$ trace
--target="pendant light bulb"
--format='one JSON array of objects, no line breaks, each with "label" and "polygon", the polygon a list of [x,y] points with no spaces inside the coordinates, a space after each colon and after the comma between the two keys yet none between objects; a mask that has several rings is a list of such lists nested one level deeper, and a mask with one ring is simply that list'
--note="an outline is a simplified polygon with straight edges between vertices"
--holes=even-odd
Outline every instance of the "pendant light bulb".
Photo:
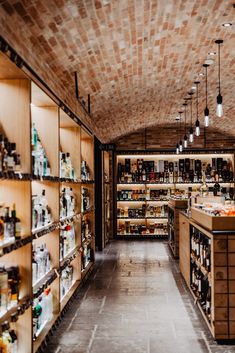
[{"label": "pendant light bulb", "polygon": [[187,134],[186,136],[185,134],[184,139],[184,148],[187,148],[188,146]]},{"label": "pendant light bulb", "polygon": [[180,140],[179,145],[179,152],[182,152],[183,150],[183,145],[182,140]]},{"label": "pendant light bulb", "polygon": [[209,110],[207,106],[204,111],[204,123],[205,127],[208,127],[209,125]]},{"label": "pendant light bulb", "polygon": [[198,118],[196,121],[195,134],[197,137],[200,136],[200,124]]},{"label": "pendant light bulb", "polygon": [[220,93],[219,94],[217,97],[217,104],[216,115],[221,118],[222,116],[223,118],[223,108],[222,103],[223,99]]},{"label": "pendant light bulb", "polygon": [[214,42],[218,45],[218,74],[219,92],[217,98],[217,102],[216,115],[221,118],[223,115],[223,110],[222,103],[223,99],[221,93],[221,81],[220,64],[220,49],[221,45],[223,42],[223,40],[219,39]]},{"label": "pendant light bulb", "polygon": [[176,149],[176,154],[179,154],[179,144],[177,142]]},{"label": "pendant light bulb", "polygon": [[194,136],[193,129],[191,126],[189,134],[189,142],[192,143],[193,143],[194,139]]}]

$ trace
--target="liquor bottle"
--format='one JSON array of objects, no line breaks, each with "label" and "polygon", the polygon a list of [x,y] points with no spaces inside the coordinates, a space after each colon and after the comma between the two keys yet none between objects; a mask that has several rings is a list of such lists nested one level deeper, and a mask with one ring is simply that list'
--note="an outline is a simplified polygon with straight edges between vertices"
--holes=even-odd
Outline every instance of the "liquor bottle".
[{"label": "liquor bottle", "polygon": [[208,187],[205,180],[205,175],[203,172],[202,179],[202,183],[200,187],[200,194],[202,197],[206,197],[208,194]]},{"label": "liquor bottle", "polygon": [[69,253],[74,249],[76,244],[75,241],[75,231],[74,226],[71,222],[71,224],[66,224],[65,226],[61,227],[60,234],[60,258],[61,260]]},{"label": "liquor bottle", "polygon": [[50,287],[49,287],[44,290],[44,291],[39,297],[34,299],[33,306],[33,340],[35,341],[37,338],[39,334],[41,329],[45,326],[45,324],[51,320],[53,316],[53,298]]},{"label": "liquor bottle", "polygon": [[85,243],[84,242],[82,249],[83,247],[82,255],[81,253],[82,263],[82,270],[83,270],[87,267],[91,260],[91,250],[89,246]]},{"label": "liquor bottle", "polygon": [[2,332],[0,338],[0,346],[1,352],[6,353],[17,353],[17,336],[15,332],[15,331],[10,329],[10,325],[8,321],[5,321],[5,322],[1,324],[1,330]]},{"label": "liquor bottle", "polygon": [[73,283],[73,267],[69,265],[64,269],[62,271],[61,276],[60,289],[60,293],[61,299],[64,297],[71,287]]},{"label": "liquor bottle", "polygon": [[90,197],[89,190],[87,188],[83,187],[82,188],[82,205],[81,203],[82,212],[86,212],[90,207]]},{"label": "liquor bottle", "polygon": [[32,263],[33,277],[33,285],[43,277],[49,272],[51,268],[50,255],[46,245],[46,243],[36,247],[34,243],[33,246],[33,259]]},{"label": "liquor bottle", "polygon": [[33,229],[36,229],[47,225],[52,222],[52,218],[51,211],[49,207],[48,202],[46,198],[46,192],[43,188],[41,195],[33,195],[32,198],[32,219]]},{"label": "liquor bottle", "polygon": [[[81,167],[81,179],[85,181],[89,181],[90,179],[90,173],[89,168],[85,160],[82,160]],[[122,175],[123,174],[122,171],[119,171],[119,175],[118,179],[120,180],[118,180],[120,183]],[[120,167],[122,170],[121,164]]]},{"label": "liquor bottle", "polygon": [[60,218],[63,218],[73,216],[75,213],[75,197],[73,193],[73,189],[68,187],[66,187],[61,190],[60,199]]},{"label": "liquor bottle", "polygon": [[13,204],[13,206],[11,214],[11,220],[13,224],[13,231],[15,239],[20,239],[21,237],[21,222],[19,218],[17,217],[15,204]]},{"label": "liquor bottle", "polygon": [[8,305],[8,275],[6,270],[4,267],[0,267],[0,314],[2,317],[2,313],[5,313],[7,309]]},{"label": "liquor bottle", "polygon": [[206,297],[206,313],[209,319],[210,319],[211,315],[211,285],[209,281],[208,285],[208,289]]}]

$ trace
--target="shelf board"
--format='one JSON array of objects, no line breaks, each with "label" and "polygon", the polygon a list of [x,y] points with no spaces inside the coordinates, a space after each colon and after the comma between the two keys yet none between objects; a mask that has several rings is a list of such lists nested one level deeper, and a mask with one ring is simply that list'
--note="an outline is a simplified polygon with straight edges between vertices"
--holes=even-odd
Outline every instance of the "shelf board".
[{"label": "shelf board", "polygon": [[60,226],[60,223],[58,222],[52,222],[47,225],[42,227],[41,227],[32,230],[33,238],[36,239],[46,234],[53,232],[53,231],[57,229],[56,228]]},{"label": "shelf board", "polygon": [[12,181],[28,181],[32,180],[32,176],[31,174],[23,173],[17,172],[19,173],[13,172],[7,172],[9,173],[4,173],[0,175],[0,181],[5,181],[3,180]]},{"label": "shelf board", "polygon": [[130,202],[145,203],[145,202],[149,203],[154,202],[163,203],[167,204],[169,200],[117,200],[117,202],[121,202],[119,203],[125,202],[129,203]]},{"label": "shelf board", "polygon": [[117,217],[118,220],[126,220],[124,219],[137,220],[152,219],[168,219],[168,216],[161,216],[163,217],[159,216],[161,217],[134,217],[136,218],[132,217],[134,218],[130,217]]},{"label": "shelf board", "polygon": [[55,270],[56,269],[52,269],[47,273],[33,285],[33,294],[35,298],[39,296],[43,291],[45,289],[54,281],[57,277]]},{"label": "shelf board", "polygon": [[86,267],[81,272],[82,279],[84,279],[93,266],[94,264],[94,262],[90,261]]},{"label": "shelf board", "polygon": [[[64,258],[60,260],[60,264],[62,267],[64,263],[72,256],[76,254],[77,256],[76,252],[78,251],[78,246],[76,245],[73,249],[69,251],[67,255],[64,256]],[[75,259],[77,257],[76,255]]]},{"label": "shelf board", "polygon": [[81,180],[81,182],[79,183],[84,184],[93,184],[96,182],[93,180]]},{"label": "shelf board", "polygon": [[7,244],[3,244],[0,248],[0,257],[4,256],[5,254],[9,254],[9,253],[22,247],[26,245],[32,241],[33,237],[31,236],[26,236],[19,239],[18,239],[12,242]]},{"label": "shelf board", "polygon": [[36,353],[44,340],[52,327],[55,323],[58,317],[58,315],[56,314],[54,314],[52,320],[45,323],[45,324],[36,340],[33,343],[33,352]]},{"label": "shelf board", "polygon": [[80,281],[78,280],[74,280],[70,288],[64,296],[62,297],[60,302],[61,306],[61,310],[63,310],[63,309],[74,293],[78,287],[80,283]]},{"label": "shelf board", "polygon": [[[5,312],[1,314],[0,319],[0,326],[3,322],[7,321],[11,321],[11,315],[17,313],[18,313],[18,308],[22,308],[23,309],[23,313],[31,304],[31,300],[30,302],[29,299],[31,297],[27,296],[18,301],[18,303],[14,305]],[[29,305],[27,305],[25,304],[29,301]]]},{"label": "shelf board", "polygon": [[152,239],[164,239],[168,238],[168,234],[163,234],[164,233],[160,234],[124,234],[126,235],[116,234],[118,235],[114,238],[119,240],[124,239],[132,239],[136,240],[141,239],[139,240]]},{"label": "shelf board", "polygon": [[[200,185],[203,183],[199,181],[200,182],[152,182],[148,181],[144,182],[143,181],[141,182],[118,182],[117,185],[167,185],[165,186],[174,185]],[[219,182],[220,186],[221,184],[225,185],[229,185],[234,183],[234,181],[222,182],[223,181]],[[215,184],[215,181],[206,181],[207,184]]]},{"label": "shelf board", "polygon": [[78,216],[79,218],[80,213],[77,213],[73,214],[73,215],[61,218],[60,219],[60,224],[62,224],[64,222],[70,222],[75,221]]}]

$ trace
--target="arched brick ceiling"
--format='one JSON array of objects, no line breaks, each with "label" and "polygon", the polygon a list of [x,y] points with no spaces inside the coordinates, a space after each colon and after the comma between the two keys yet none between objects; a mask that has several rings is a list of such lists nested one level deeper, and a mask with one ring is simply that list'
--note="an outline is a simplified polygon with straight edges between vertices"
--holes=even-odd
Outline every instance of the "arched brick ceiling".
[{"label": "arched brick ceiling", "polygon": [[[217,80],[217,65],[212,65],[209,69],[209,87],[210,97],[209,106],[213,122],[211,126],[225,132],[235,131],[235,91],[234,87],[235,69],[235,9],[232,1],[224,0],[73,0],[0,0],[0,21],[2,34],[47,81],[52,79],[56,82],[51,84],[58,93],[72,104],[74,103],[74,85],[73,72],[78,70],[80,90],[83,95],[91,94],[93,122],[96,133],[102,141],[106,142],[146,126],[162,125],[172,122],[186,94],[199,73],[203,71],[201,67],[209,52],[218,50],[213,40],[221,38],[225,41],[221,51],[222,67],[222,92],[224,99],[225,118],[220,119],[215,117],[215,107]],[[233,26],[227,29],[220,25],[225,22],[234,22]],[[201,101],[200,110],[201,122],[205,103]]]}]

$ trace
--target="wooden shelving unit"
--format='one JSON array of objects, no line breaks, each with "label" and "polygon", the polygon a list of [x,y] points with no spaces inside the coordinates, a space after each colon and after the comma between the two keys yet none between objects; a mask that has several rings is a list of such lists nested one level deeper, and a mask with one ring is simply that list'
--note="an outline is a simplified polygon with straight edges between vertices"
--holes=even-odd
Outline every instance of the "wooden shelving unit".
[{"label": "wooden shelving unit", "polygon": [[[4,54],[0,54],[0,132],[11,142],[16,143],[16,149],[21,161],[20,170],[5,174],[0,177],[0,203],[11,208],[15,204],[17,215],[21,222],[21,238],[4,243],[0,247],[1,266],[18,266],[20,274],[19,302],[0,317],[0,323],[11,319],[11,314],[17,313],[17,308],[22,307],[18,320],[10,325],[16,332],[18,339],[18,348],[17,353],[36,353],[62,311],[86,275],[92,270],[95,257],[94,200],[94,144],[93,135],[84,127],[77,124],[50,97],[7,58]],[[52,318],[38,332],[38,337],[33,339],[33,300],[40,297],[47,286],[51,289],[53,308]],[[33,176],[32,151],[32,126],[35,126],[49,162],[50,170],[50,176]],[[34,229],[32,218],[32,196],[42,194],[43,189],[52,217],[52,221],[44,226]],[[34,284],[32,270],[33,248],[45,245],[49,253],[51,269]],[[75,247],[68,252],[64,258],[60,260],[60,246],[61,228],[69,224],[74,228],[75,240]],[[60,193],[65,188],[71,189],[75,200],[74,214],[64,217],[60,216]],[[60,152],[69,153],[74,172],[74,179],[60,177]],[[72,266],[73,272],[71,286],[62,298],[60,289],[62,272],[67,265]],[[82,191],[84,187],[88,189],[90,200],[90,207],[88,211],[82,213]],[[82,222],[85,218],[90,224],[89,240],[85,243],[82,239]],[[81,164],[82,160],[86,161],[90,175],[89,180],[81,180]],[[90,249],[90,256],[85,269],[82,268],[82,258],[84,245]]]},{"label": "wooden shelving unit", "polygon": [[[202,165],[208,163],[212,163],[212,158],[223,158],[228,159],[231,161],[234,171],[234,153],[224,152],[200,152],[184,153],[180,155],[156,152],[137,152],[132,154],[127,151],[121,151],[116,153],[116,177],[118,172],[118,164],[120,161],[123,166],[126,158],[132,160],[142,159],[144,161],[152,161],[156,162],[163,161],[167,161],[173,164],[178,163],[178,173],[172,172],[172,175],[165,181],[155,181],[151,180],[139,181],[126,181],[125,178],[121,181],[116,179],[114,182],[114,187],[116,200],[114,216],[116,220],[114,223],[114,232],[116,238],[121,239],[130,238],[132,234],[125,232],[125,218],[118,216],[118,208],[139,208],[142,204],[146,208],[149,206],[157,206],[167,204],[170,199],[171,194],[173,194],[177,191],[185,191],[189,188],[198,190],[202,182],[180,181],[179,176],[179,163],[180,159],[200,159]],[[125,200],[118,199],[118,192],[122,190],[138,191],[143,190],[146,196],[148,188],[150,190],[157,190],[161,189],[166,191],[166,197],[160,200],[158,199],[147,199],[146,197],[140,200],[135,200],[128,198]],[[128,221],[130,221],[134,224],[142,224],[146,229],[154,218],[146,217],[142,217],[142,219],[129,217]],[[164,232],[158,234],[139,234],[139,238],[143,238],[152,237],[154,235],[158,238],[168,239],[168,232]],[[173,251],[174,256],[178,257],[178,247],[177,245],[178,239],[175,244],[171,240],[169,244]],[[221,187],[234,187],[234,181],[230,182],[220,182]],[[162,216],[162,220],[167,226],[168,222],[168,213]],[[214,181],[206,181],[209,187],[214,185]],[[155,217],[155,221],[161,222],[161,217]],[[132,232],[134,237],[138,237],[138,234]]]},{"label": "wooden shelving unit", "polygon": [[107,244],[110,238],[111,234],[111,221],[110,216],[111,218],[110,211],[111,190],[110,179],[110,157],[109,152],[105,151],[103,151],[102,156],[102,188],[103,206],[103,210],[102,215],[103,213],[102,226],[102,233],[103,241],[102,248],[104,248]]},{"label": "wooden shelving unit", "polygon": [[[190,218],[182,212],[180,215],[180,247],[179,251],[180,257],[180,270],[191,292],[194,299],[214,338],[219,341],[227,341],[235,339],[235,322],[234,318],[235,298],[234,274],[235,264],[235,234],[234,230],[235,222],[235,217],[213,217],[204,213],[204,218],[201,211],[195,210]],[[211,286],[211,312],[209,318],[206,313],[199,299],[197,294],[192,288],[192,263],[196,264],[196,267],[199,268],[205,278],[208,278]],[[197,232],[211,241],[211,250],[210,254],[211,268],[210,273],[191,253],[191,240],[192,232]],[[210,221],[208,224],[208,217],[211,217]]]}]

